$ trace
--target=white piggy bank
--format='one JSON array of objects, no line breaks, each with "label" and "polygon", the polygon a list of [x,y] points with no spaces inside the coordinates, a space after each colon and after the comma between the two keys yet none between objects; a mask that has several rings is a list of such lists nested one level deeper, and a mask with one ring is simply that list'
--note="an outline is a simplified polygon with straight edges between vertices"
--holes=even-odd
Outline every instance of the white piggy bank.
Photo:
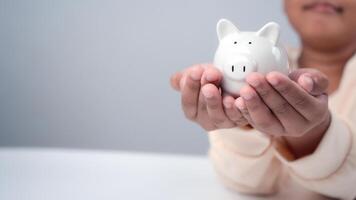
[{"label": "white piggy bank", "polygon": [[236,26],[226,19],[221,19],[217,24],[217,33],[219,41],[219,45],[214,57],[214,64],[221,72],[223,74],[222,87],[224,91],[235,96],[239,96],[239,91],[244,84],[245,86],[245,77],[252,72],[258,72],[264,74],[266,74],[271,71],[278,71],[285,74],[288,74],[289,70],[288,58],[285,50],[280,45],[278,41],[279,39],[279,25],[273,22],[268,23],[256,32],[242,32],[238,30]]}]

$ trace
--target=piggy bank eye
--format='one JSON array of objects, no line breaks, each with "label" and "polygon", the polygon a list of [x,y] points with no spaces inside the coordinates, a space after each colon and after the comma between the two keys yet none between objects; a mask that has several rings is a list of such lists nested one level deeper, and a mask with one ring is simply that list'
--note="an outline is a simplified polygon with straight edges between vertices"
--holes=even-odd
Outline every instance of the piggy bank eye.
[{"label": "piggy bank eye", "polygon": [[251,40],[249,43],[250,44],[252,44]]},{"label": "piggy bank eye", "polygon": [[234,44],[237,44],[237,41],[234,41]]}]

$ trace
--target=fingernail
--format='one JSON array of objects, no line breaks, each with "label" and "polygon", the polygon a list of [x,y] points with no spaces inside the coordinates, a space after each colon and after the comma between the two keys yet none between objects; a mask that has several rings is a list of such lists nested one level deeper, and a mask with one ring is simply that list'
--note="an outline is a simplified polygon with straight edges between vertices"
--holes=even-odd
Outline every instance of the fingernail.
[{"label": "fingernail", "polygon": [[260,85],[260,81],[256,79],[252,79],[254,80],[250,80],[249,83],[254,87],[258,87]]},{"label": "fingernail", "polygon": [[197,69],[193,69],[190,74],[190,77],[195,81],[196,81],[200,80],[201,76],[198,70]]},{"label": "fingernail", "polygon": [[186,80],[187,77],[185,76],[184,75],[179,83],[181,89],[182,88],[183,88],[185,84]]},{"label": "fingernail", "polygon": [[275,86],[276,85],[278,85],[279,81],[275,78],[271,77],[273,78],[269,78],[268,81],[269,83]]},{"label": "fingernail", "polygon": [[245,92],[241,93],[242,98],[246,100],[249,100],[253,98],[254,97],[256,93],[253,91],[252,90]]},{"label": "fingernail", "polygon": [[202,90],[202,92],[205,98],[212,98],[213,96],[213,94],[207,90]]},{"label": "fingernail", "polygon": [[243,101],[243,99],[239,98],[237,100],[236,98],[235,105],[239,110],[244,110],[245,109],[245,105]]},{"label": "fingernail", "polygon": [[230,102],[223,101],[223,103],[224,107],[230,109],[232,106]]},{"label": "fingernail", "polygon": [[206,80],[209,82],[215,81],[215,80],[214,76],[207,74],[206,76]]},{"label": "fingernail", "polygon": [[314,83],[311,77],[307,76],[308,75],[303,75],[302,79],[305,84],[306,89],[305,87],[305,89],[309,92],[311,92],[313,88]]}]

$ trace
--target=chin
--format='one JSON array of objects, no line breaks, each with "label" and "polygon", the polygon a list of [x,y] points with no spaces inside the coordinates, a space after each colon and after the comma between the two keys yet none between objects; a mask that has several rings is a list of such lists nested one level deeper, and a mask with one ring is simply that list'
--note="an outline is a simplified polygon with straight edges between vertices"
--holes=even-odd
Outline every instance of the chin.
[{"label": "chin", "polygon": [[324,19],[307,19],[306,18],[305,23],[301,24],[300,23],[298,27],[295,27],[300,35],[301,39],[305,41],[316,43],[321,43],[320,45],[326,45],[334,43],[344,39],[345,27],[343,27],[341,23],[337,22],[332,22],[333,19],[326,20]]},{"label": "chin", "polygon": [[340,44],[344,42],[342,34],[340,32],[330,31],[323,29],[316,30],[315,28],[311,30],[304,30],[304,31],[300,33],[301,40],[311,46],[320,50],[335,50],[335,47],[339,47]]}]

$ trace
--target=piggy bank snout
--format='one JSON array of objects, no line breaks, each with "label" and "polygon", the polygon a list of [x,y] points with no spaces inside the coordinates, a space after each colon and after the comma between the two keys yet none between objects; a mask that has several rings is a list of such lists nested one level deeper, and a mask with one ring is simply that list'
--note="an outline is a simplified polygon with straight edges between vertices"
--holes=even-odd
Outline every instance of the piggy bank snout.
[{"label": "piggy bank snout", "polygon": [[224,66],[224,73],[227,77],[228,78],[237,81],[243,81],[248,74],[257,70],[257,63],[253,60],[247,57],[240,57],[226,63]]}]

